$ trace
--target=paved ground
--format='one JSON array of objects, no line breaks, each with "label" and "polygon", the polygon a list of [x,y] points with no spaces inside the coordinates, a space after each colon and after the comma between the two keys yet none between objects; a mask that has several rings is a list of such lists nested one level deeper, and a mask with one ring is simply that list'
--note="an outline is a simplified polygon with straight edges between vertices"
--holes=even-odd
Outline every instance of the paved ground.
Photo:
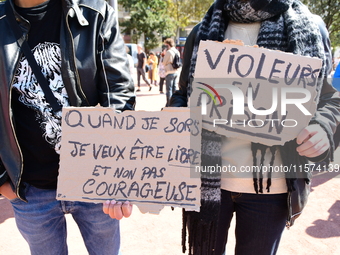
[{"label": "paved ground", "polygon": [[[336,255],[340,254],[340,179],[340,173],[327,173],[314,179],[312,184],[313,188],[308,204],[302,215],[291,229],[284,232],[279,250],[277,255]],[[136,206],[132,215],[129,219],[125,219],[121,221],[122,243],[122,251],[123,255],[178,255],[182,254],[180,245],[181,231],[181,212],[178,208],[173,211],[169,208],[165,208],[158,216],[149,214],[141,214]],[[4,198],[0,196],[0,255],[29,255],[28,247],[16,228],[12,210],[8,201]],[[159,110],[165,105],[165,96],[161,95],[157,92],[158,88],[154,86],[150,93],[147,87],[143,86],[142,91],[138,93],[137,102],[137,110]],[[68,240],[70,255],[83,255],[87,254],[78,230],[71,217],[67,215],[67,221],[69,233]],[[228,254],[233,254],[234,239],[231,233],[227,248]],[[336,152],[336,163],[340,163],[340,150]]]}]

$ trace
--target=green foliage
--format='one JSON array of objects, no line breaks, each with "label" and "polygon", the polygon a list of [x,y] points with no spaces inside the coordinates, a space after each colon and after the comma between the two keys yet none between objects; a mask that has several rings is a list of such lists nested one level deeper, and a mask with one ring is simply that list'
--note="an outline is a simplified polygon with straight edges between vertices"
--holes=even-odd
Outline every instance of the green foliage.
[{"label": "green foliage", "polygon": [[322,17],[330,34],[330,37],[332,44],[333,47],[338,46],[340,46],[340,12],[339,14],[340,6],[340,1],[338,0],[303,0],[303,3],[307,5],[311,11],[311,12],[316,14]]},{"label": "green foliage", "polygon": [[154,48],[160,45],[160,38],[165,37],[170,37],[174,35],[174,22],[169,14],[168,9],[168,2],[163,0],[120,0],[119,3],[125,8],[130,9],[130,19],[120,24],[124,28],[123,32],[133,31],[132,36],[132,40],[136,43],[143,34],[145,38],[145,46],[146,50]]},{"label": "green foliage", "polygon": [[175,19],[177,28],[184,28],[190,24],[191,23],[195,24],[199,22],[204,16],[207,11],[214,1],[215,0],[168,0],[169,4],[169,11],[171,12],[171,16]]},{"label": "green foliage", "polygon": [[130,11],[130,19],[120,24],[121,26],[126,28],[122,31],[127,32],[133,31],[132,35],[132,39],[135,43],[143,34],[145,37],[145,49],[151,49],[160,45],[159,38],[162,37],[171,37],[176,35],[179,28],[184,28],[191,23],[196,24],[203,18],[206,12],[214,1],[215,0],[134,0],[119,0],[119,2],[122,6]]}]

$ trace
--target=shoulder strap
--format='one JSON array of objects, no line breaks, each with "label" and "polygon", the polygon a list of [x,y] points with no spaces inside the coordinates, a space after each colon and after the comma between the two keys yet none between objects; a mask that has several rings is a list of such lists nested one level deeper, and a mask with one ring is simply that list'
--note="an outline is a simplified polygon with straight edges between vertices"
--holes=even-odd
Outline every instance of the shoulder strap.
[{"label": "shoulder strap", "polygon": [[[175,50],[172,48],[168,50],[171,52],[173,52],[173,61],[175,59],[176,55],[178,55],[176,51],[177,50]],[[170,54],[171,54],[171,53],[170,52]]]},{"label": "shoulder strap", "polygon": [[176,48],[172,48],[170,49],[176,56],[177,52],[177,49]]},{"label": "shoulder strap", "polygon": [[[52,108],[55,113],[61,110],[62,106],[60,105],[50,89],[49,84],[47,80],[43,75],[40,68],[37,63],[26,40],[24,38],[21,48],[29,63],[35,76],[43,91],[45,95],[46,99],[51,106]],[[7,15],[9,19],[9,23],[16,36],[16,40],[19,40],[23,35],[22,31],[14,17],[13,11],[11,8],[9,2],[7,5]]]}]

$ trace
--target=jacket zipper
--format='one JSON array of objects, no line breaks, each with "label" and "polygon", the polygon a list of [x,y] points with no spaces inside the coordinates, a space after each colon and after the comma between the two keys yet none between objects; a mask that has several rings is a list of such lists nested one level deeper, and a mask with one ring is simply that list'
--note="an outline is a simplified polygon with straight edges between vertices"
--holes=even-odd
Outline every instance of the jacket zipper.
[{"label": "jacket zipper", "polygon": [[[20,155],[20,163],[21,161],[20,169],[20,173],[18,183],[17,183],[15,192],[18,198],[19,198],[24,201],[27,201],[19,196],[19,189],[22,177],[23,171],[23,166],[24,162],[23,161],[23,157],[22,153],[16,134],[13,122],[13,116],[11,113],[12,92],[14,79],[14,74],[13,76],[10,84],[9,93],[9,100],[8,113],[10,117],[10,122],[12,130],[13,135],[15,139],[16,145],[18,149],[18,151]],[[18,60],[15,67],[15,70],[17,70],[20,60],[22,56],[22,52],[19,56]]]},{"label": "jacket zipper", "polygon": [[[109,95],[110,91],[110,87],[108,82],[107,75],[104,70],[103,73],[103,74],[105,78],[105,81],[108,94],[107,92],[108,107],[110,104],[110,100]],[[102,50],[101,51],[100,56],[101,65],[104,66],[102,55],[103,50]],[[102,46],[101,44],[102,49],[105,49],[104,48],[104,41],[102,37],[101,36]]]},{"label": "jacket zipper", "polygon": [[74,52],[74,43],[71,30],[70,29],[68,20],[69,14],[70,11],[69,10],[66,16],[66,23],[68,31],[70,36],[72,51],[73,58],[72,59],[72,65],[75,71],[75,74],[77,82],[77,86],[81,94],[81,95],[86,102],[87,102],[88,106],[90,106],[90,104],[86,96],[81,87],[81,84],[79,76],[78,71],[74,62],[74,61],[76,58]]}]

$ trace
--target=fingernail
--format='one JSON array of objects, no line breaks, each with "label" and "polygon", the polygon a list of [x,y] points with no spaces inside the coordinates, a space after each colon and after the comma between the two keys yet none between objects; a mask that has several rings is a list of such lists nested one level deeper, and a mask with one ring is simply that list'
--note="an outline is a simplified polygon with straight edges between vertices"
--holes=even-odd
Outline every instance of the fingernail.
[{"label": "fingernail", "polygon": [[112,205],[116,204],[116,202],[117,201],[113,200],[111,202]]}]

